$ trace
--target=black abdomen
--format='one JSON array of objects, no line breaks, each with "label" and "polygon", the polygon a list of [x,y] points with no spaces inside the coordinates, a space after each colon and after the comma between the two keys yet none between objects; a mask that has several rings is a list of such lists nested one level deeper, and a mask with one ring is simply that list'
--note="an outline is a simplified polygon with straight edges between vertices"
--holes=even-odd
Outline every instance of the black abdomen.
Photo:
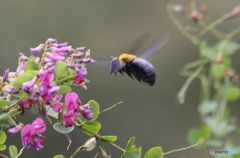
[{"label": "black abdomen", "polygon": [[125,72],[132,78],[134,77],[135,78],[139,81],[141,82],[142,81],[147,83],[152,86],[153,85],[155,84],[156,76],[155,68],[154,67],[151,63],[144,59],[140,58],[137,58],[132,61],[127,63],[123,70]]}]

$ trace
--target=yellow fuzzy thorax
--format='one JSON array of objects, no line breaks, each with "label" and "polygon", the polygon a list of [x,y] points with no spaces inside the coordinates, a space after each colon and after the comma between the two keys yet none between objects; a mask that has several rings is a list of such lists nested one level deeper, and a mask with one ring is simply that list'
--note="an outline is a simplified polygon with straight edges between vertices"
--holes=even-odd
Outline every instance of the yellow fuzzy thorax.
[{"label": "yellow fuzzy thorax", "polygon": [[119,55],[118,59],[122,61],[125,61],[130,62],[134,60],[137,56],[136,56],[132,54],[122,53],[123,54]]}]

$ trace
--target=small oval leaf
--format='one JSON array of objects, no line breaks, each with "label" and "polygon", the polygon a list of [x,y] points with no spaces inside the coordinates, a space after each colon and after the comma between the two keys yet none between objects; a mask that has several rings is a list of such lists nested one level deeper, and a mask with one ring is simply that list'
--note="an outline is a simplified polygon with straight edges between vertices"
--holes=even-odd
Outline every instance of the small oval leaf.
[{"label": "small oval leaf", "polygon": [[0,99],[0,107],[3,107],[11,104],[11,102],[9,101]]},{"label": "small oval leaf", "polygon": [[60,85],[60,89],[58,93],[58,94],[62,95],[72,91],[72,88],[71,87],[66,85],[62,85],[61,87]]},{"label": "small oval leaf", "polygon": [[73,131],[74,130],[74,126],[70,127],[65,127],[62,123],[58,122],[56,122],[53,126],[54,130],[55,130],[59,133],[63,134],[67,134]]},{"label": "small oval leaf", "polygon": [[65,77],[68,77],[69,73],[66,63],[61,61],[57,61],[59,62],[56,62],[54,72],[56,79],[58,80]]},{"label": "small oval leaf", "polygon": [[37,75],[38,71],[28,71],[26,72],[25,72],[17,77],[14,83],[14,87],[17,88],[21,88],[23,83],[31,80]]},{"label": "small oval leaf", "polygon": [[18,150],[16,146],[14,145],[10,145],[9,148],[9,154],[11,158],[16,158],[16,157],[18,154]]},{"label": "small oval leaf", "polygon": [[107,136],[102,136],[102,140],[108,142],[110,142],[111,143],[116,141],[117,140],[117,136],[109,135],[105,135]]},{"label": "small oval leaf", "polygon": [[61,155],[56,155],[52,158],[65,158],[65,156]]},{"label": "small oval leaf", "polygon": [[93,134],[97,134],[101,128],[101,124],[99,122],[95,121],[89,121],[85,123],[84,123],[82,127],[86,132],[92,135]]},{"label": "small oval leaf", "polygon": [[162,150],[162,147],[156,147],[149,149],[146,153],[144,157],[145,158],[163,158],[164,156],[164,154]]},{"label": "small oval leaf", "polygon": [[4,144],[2,145],[0,145],[0,151],[5,151],[6,149],[6,145]]},{"label": "small oval leaf", "polygon": [[5,132],[1,130],[0,133],[0,145],[4,144],[6,142],[7,136]]}]

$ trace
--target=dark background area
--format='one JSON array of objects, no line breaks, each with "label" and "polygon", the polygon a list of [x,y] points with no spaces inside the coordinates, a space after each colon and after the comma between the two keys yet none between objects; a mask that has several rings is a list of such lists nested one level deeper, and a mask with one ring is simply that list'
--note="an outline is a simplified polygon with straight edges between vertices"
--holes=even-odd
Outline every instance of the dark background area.
[{"label": "dark background area", "polygon": [[[198,51],[176,28],[170,20],[166,12],[164,0],[123,0],[119,1],[107,0],[74,0],[70,1],[56,0],[47,1],[47,0],[36,1],[24,0],[19,1],[11,0],[0,2],[0,72],[9,67],[14,71],[17,66],[18,52],[23,52],[29,56],[29,47],[33,47],[43,42],[50,37],[56,38],[61,42],[67,41],[75,47],[84,46],[91,48],[93,58],[109,58],[123,51],[125,46],[130,46],[133,41],[140,35],[145,32],[149,32],[155,37],[161,35],[168,34],[170,39],[168,43],[162,48],[160,53],[152,61],[156,68],[158,77],[156,86],[150,87],[144,84],[134,81],[127,77],[117,76],[109,76],[107,72],[95,67],[89,67],[89,73],[88,78],[91,82],[88,85],[88,90],[76,89],[79,93],[81,99],[85,102],[91,99],[97,100],[101,105],[103,109],[121,100],[125,102],[121,106],[99,117],[102,124],[101,134],[112,134],[118,136],[118,143],[124,147],[129,137],[133,136],[137,136],[137,144],[142,145],[144,151],[153,146],[161,145],[167,151],[174,148],[183,147],[188,145],[186,138],[188,132],[190,128],[199,126],[200,121],[197,110],[198,104],[198,94],[199,88],[197,82],[192,85],[187,94],[186,104],[182,106],[177,106],[175,98],[176,94],[184,82],[185,78],[180,76],[178,73],[183,65],[196,59]],[[66,147],[68,143],[66,137],[55,132],[49,127],[46,134],[45,147],[42,151],[36,152],[33,150],[24,150],[24,157],[32,157],[36,158],[51,157],[58,153],[69,155],[75,150],[77,146],[83,143],[86,138],[82,133],[76,130],[71,135],[73,142],[70,151],[66,151]],[[233,6],[239,3],[239,0],[233,0],[229,1],[221,0],[199,0],[199,2],[208,4],[210,15],[215,18],[232,9]],[[204,158],[210,157],[207,151],[202,151],[190,150],[170,155],[169,158],[183,158],[187,157]],[[238,27],[240,23],[239,19],[223,25],[222,29],[227,31],[234,27]],[[8,144],[16,143],[21,146],[19,135],[9,137]],[[119,152],[109,146],[109,150],[113,158],[118,157]],[[232,108],[234,115],[239,116],[239,106],[237,102]],[[93,157],[92,153],[81,153],[79,157]],[[25,116],[30,123],[33,119],[32,115]]]}]

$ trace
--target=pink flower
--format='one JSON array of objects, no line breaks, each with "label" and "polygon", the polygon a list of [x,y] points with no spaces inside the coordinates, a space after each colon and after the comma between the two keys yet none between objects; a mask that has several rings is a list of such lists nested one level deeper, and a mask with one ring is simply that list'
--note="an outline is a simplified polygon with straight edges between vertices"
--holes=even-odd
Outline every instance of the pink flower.
[{"label": "pink flower", "polygon": [[73,124],[74,126],[75,120],[79,115],[79,114],[73,111],[69,111],[71,112],[68,112],[64,114],[63,115],[64,122],[63,122],[65,127],[71,127]]},{"label": "pink flower", "polygon": [[23,100],[19,103],[21,107],[22,106],[24,108],[30,108],[31,106],[34,102],[33,100],[28,98],[29,99],[25,99]]},{"label": "pink flower", "polygon": [[5,70],[3,74],[3,80],[4,82],[8,81],[9,73],[10,69],[9,71],[9,68]]},{"label": "pink flower", "polygon": [[34,120],[32,124],[28,124],[24,126],[21,132],[22,143],[25,148],[28,148],[33,147],[37,150],[39,150],[43,148],[43,146],[42,144],[44,137],[40,134],[46,131],[46,126],[43,120],[44,119],[38,118]]},{"label": "pink flower", "polygon": [[86,77],[86,73],[81,70],[77,70],[77,75],[74,77],[73,82],[78,85],[85,81]]},{"label": "pink flower", "polygon": [[59,48],[63,47],[68,46],[68,42],[65,42],[61,43],[54,44],[52,45]]},{"label": "pink flower", "polygon": [[53,101],[54,103],[53,102],[52,108],[57,112],[61,112],[62,108],[62,104],[60,102],[62,98],[62,95],[58,95],[57,97],[56,95]]},{"label": "pink flower", "polygon": [[91,110],[91,106],[88,104],[84,104],[86,105],[81,106],[80,111],[81,109],[81,113],[84,117],[85,118],[88,120],[91,120],[93,118],[93,114]]},{"label": "pink flower", "polygon": [[74,92],[69,92],[71,93],[67,93],[65,97],[65,104],[66,108],[64,112],[63,113],[63,120],[64,118],[63,122],[66,127],[70,127],[70,126],[74,125],[75,121],[75,120],[79,115],[78,111],[77,111],[79,107],[80,106],[79,101],[78,95]]},{"label": "pink flower", "polygon": [[52,108],[55,110],[53,111],[60,112],[62,108],[62,104],[60,103],[54,103],[52,106]]},{"label": "pink flower", "polygon": [[69,92],[71,93],[67,93],[65,97],[65,104],[67,108],[68,111],[76,111],[78,109],[79,105],[79,100],[78,95],[74,92]]},{"label": "pink flower", "polygon": [[72,46],[67,46],[69,45],[64,46],[64,43],[60,45],[60,47],[53,49],[53,53],[57,53],[56,54],[65,56],[68,52],[72,50]]},{"label": "pink flower", "polygon": [[57,54],[59,53],[53,52],[55,53],[50,53],[49,58],[53,61],[55,62],[60,61],[64,61],[65,59],[65,57],[61,55]]},{"label": "pink flower", "polygon": [[36,82],[37,78],[36,76],[35,78],[34,78],[31,80],[23,83],[22,86],[23,86],[23,90],[28,93],[30,93],[32,89]]},{"label": "pink flower", "polygon": [[30,48],[30,50],[33,56],[34,55],[38,55],[44,48],[44,44],[42,44],[38,45],[38,46],[34,48]]},{"label": "pink flower", "polygon": [[25,125],[21,123],[16,126],[12,128],[8,129],[8,133],[13,134],[15,134],[19,132],[19,130],[20,132],[23,127]]},{"label": "pink flower", "polygon": [[50,68],[50,69],[44,71],[39,74],[41,83],[42,85],[47,86],[51,85],[54,79],[54,68]]}]

